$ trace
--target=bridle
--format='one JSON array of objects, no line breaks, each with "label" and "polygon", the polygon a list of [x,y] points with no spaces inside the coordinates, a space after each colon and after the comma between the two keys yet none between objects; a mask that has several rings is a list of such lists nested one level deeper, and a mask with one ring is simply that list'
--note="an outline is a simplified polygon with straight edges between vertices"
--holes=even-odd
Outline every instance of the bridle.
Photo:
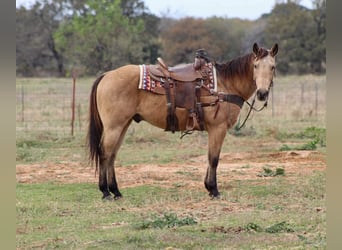
[{"label": "bridle", "polygon": [[[252,103],[250,103],[247,101],[244,102],[249,106],[249,110],[242,124],[238,127],[235,129],[238,131],[244,126],[248,119],[250,115],[252,110],[259,112],[263,110],[263,109],[267,107],[268,103],[268,95],[265,102],[264,103],[262,107],[258,108],[258,109],[254,107],[255,102],[257,94],[255,93],[253,98]],[[272,80],[268,88],[268,92],[270,92],[270,91],[273,86],[273,80]]]}]

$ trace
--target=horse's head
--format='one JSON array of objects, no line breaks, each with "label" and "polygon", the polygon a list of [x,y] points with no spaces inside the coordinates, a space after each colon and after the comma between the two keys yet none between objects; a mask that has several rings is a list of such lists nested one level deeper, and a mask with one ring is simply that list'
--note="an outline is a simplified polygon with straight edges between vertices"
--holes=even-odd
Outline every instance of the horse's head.
[{"label": "horse's head", "polygon": [[273,82],[273,77],[275,73],[275,65],[276,67],[275,57],[278,51],[278,44],[276,44],[269,50],[267,50],[258,46],[255,42],[253,46],[254,60],[253,79],[257,89],[257,96],[258,100],[263,101],[267,100],[269,92]]}]

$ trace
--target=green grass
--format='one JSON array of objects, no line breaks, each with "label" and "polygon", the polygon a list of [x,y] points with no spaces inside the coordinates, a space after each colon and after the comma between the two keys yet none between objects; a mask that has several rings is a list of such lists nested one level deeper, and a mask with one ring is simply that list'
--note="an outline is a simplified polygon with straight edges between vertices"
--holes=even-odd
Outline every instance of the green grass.
[{"label": "green grass", "polygon": [[[171,247],[186,249],[201,249],[229,247],[243,249],[272,247],[289,248],[294,247],[311,248],[322,248],[326,247],[325,216],[324,211],[317,211],[316,207],[324,208],[325,199],[324,190],[325,174],[318,172],[312,176],[298,179],[290,187],[285,179],[272,179],[264,185],[256,182],[245,181],[233,182],[233,189],[224,193],[220,200],[210,200],[203,191],[185,190],[181,188],[164,188],[153,186],[141,186],[123,189],[124,198],[115,202],[101,201],[97,190],[93,184],[68,184],[60,185],[51,183],[39,184],[17,184],[16,208],[17,212],[17,232],[16,237],[17,249],[38,248],[89,249],[131,249],[142,248],[157,249]],[[198,204],[204,204],[196,209],[188,209]],[[230,210],[234,206],[240,209]],[[261,201],[264,205],[260,206]]]},{"label": "green grass", "polygon": [[85,139],[80,136],[73,137],[69,136],[62,136],[49,133],[38,132],[34,133],[34,132],[24,136],[17,137],[16,142],[16,161],[20,163],[29,163],[49,161],[56,162],[67,159],[71,160],[75,157],[84,159],[85,155]]}]

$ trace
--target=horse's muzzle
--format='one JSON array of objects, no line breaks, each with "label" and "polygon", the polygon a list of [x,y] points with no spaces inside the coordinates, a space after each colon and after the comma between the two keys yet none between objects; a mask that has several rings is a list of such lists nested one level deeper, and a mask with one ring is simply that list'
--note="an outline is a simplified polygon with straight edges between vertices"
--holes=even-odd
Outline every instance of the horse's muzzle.
[{"label": "horse's muzzle", "polygon": [[267,99],[269,91],[266,89],[258,89],[257,92],[257,97],[259,101],[265,101]]}]

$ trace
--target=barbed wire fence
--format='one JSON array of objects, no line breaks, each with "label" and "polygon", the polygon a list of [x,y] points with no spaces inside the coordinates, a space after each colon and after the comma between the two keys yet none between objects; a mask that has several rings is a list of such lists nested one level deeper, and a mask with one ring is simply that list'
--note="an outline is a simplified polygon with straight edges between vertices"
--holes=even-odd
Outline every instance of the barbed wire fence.
[{"label": "barbed wire fence", "polygon": [[72,136],[76,133],[84,131],[87,125],[88,105],[88,101],[90,92],[91,82],[85,81],[77,82],[77,79],[23,79],[16,87],[16,125],[17,133],[23,133],[36,131],[39,132],[47,132]]},{"label": "barbed wire fence", "polygon": [[[73,78],[31,78],[17,79],[16,90],[16,128],[17,134],[23,134],[36,132],[43,133],[49,133],[66,136],[72,136],[79,133],[85,134],[88,122],[88,110],[90,90],[94,79],[90,78],[84,78],[78,79],[74,76]],[[310,118],[325,119],[325,108],[326,94],[325,77],[308,76],[296,81],[296,77],[290,78],[285,77],[275,80],[275,85],[270,96],[269,107],[261,114],[274,118],[281,117],[289,119],[299,119]],[[242,109],[241,116],[245,110]]]}]

